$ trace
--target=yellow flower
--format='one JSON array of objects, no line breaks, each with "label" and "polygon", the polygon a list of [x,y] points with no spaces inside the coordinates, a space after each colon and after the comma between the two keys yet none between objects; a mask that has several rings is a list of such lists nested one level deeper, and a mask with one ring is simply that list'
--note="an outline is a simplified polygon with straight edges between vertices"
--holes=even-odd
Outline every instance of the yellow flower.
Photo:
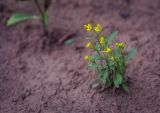
[{"label": "yellow flower", "polygon": [[94,27],[94,31],[98,33],[102,31],[102,26],[99,24],[98,24]]},{"label": "yellow flower", "polygon": [[89,42],[86,44],[86,48],[93,48],[93,46],[91,42]]},{"label": "yellow flower", "polygon": [[92,30],[92,24],[88,23],[89,24],[84,25],[84,28],[87,30],[85,31],[89,31],[88,32]]},{"label": "yellow flower", "polygon": [[86,55],[84,58],[85,60],[89,61],[93,58],[90,56]]},{"label": "yellow flower", "polygon": [[105,39],[102,35],[100,38],[100,44],[103,45],[105,44]]},{"label": "yellow flower", "polygon": [[111,53],[111,49],[110,48],[106,48],[104,52],[103,50],[102,52]]},{"label": "yellow flower", "polygon": [[125,47],[125,44],[122,42],[118,43],[116,43],[116,46],[121,48]]}]

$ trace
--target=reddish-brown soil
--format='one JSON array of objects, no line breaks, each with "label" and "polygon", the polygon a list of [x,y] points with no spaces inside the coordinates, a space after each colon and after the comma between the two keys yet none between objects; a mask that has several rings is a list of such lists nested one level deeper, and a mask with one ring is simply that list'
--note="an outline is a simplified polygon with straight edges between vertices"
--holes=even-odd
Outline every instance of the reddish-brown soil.
[{"label": "reddish-brown soil", "polygon": [[[51,38],[60,39],[69,33],[75,33],[79,35],[74,37],[76,41],[70,45],[65,45],[57,46],[53,43],[46,45],[49,49],[43,49],[43,39],[41,25],[39,21],[29,21],[21,23],[11,27],[7,27],[5,24],[7,18],[16,11],[33,13],[36,11],[30,3],[18,3],[13,0],[0,0],[0,113],[160,113],[160,0],[53,0],[52,6],[49,10],[50,17],[49,26],[49,31],[52,33]],[[92,52],[84,48],[85,41],[83,37],[85,33],[82,29],[82,25],[88,22],[100,23],[104,26],[108,26],[108,31],[113,30],[118,30],[120,39],[127,42],[128,48],[134,47],[138,48],[138,53],[130,63],[127,69],[127,74],[130,78],[131,83],[129,84],[130,90],[129,94],[124,93],[123,91],[119,90],[113,95],[110,89],[100,93],[89,88],[90,84],[96,79],[96,73],[87,69],[85,61],[83,60],[83,56]]]}]

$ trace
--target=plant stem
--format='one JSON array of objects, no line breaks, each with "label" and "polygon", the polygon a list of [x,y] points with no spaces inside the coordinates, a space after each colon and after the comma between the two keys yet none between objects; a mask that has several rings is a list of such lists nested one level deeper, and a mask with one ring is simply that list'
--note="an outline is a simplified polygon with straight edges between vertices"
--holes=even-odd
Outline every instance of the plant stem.
[{"label": "plant stem", "polygon": [[41,15],[41,21],[43,25],[44,35],[48,35],[48,31],[45,24],[44,15],[45,17],[44,13],[45,13],[41,8],[39,3],[38,0],[34,0],[34,2],[37,8]]},{"label": "plant stem", "polygon": [[97,65],[97,70],[99,74],[100,72],[100,70],[96,62],[93,61],[93,63]]},{"label": "plant stem", "polygon": [[123,72],[123,78],[126,72],[126,66],[125,59],[122,49],[121,51],[123,62],[124,67]]}]

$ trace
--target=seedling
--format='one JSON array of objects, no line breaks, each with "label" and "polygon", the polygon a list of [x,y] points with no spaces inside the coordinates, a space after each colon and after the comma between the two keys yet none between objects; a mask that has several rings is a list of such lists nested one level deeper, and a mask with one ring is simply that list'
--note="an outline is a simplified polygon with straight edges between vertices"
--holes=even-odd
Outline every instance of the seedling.
[{"label": "seedling", "polygon": [[94,51],[95,54],[85,56],[85,60],[86,60],[90,63],[87,65],[91,68],[96,70],[98,74],[98,79],[100,83],[102,86],[106,86],[113,87],[114,91],[116,88],[120,88],[120,87],[124,89],[124,91],[129,92],[129,89],[126,83],[125,82],[125,75],[128,61],[133,57],[137,50],[134,48],[133,48],[128,52],[127,53],[125,49],[126,45],[124,42],[119,42],[114,39],[117,37],[117,32],[112,32],[110,35],[106,36],[103,35],[102,32],[104,30],[100,24],[98,24],[94,26],[91,24],[87,24],[83,26],[86,30],[87,31],[91,33],[91,37],[90,35],[88,38],[90,41],[86,44],[86,48],[88,48]]},{"label": "seedling", "polygon": [[49,8],[51,4],[51,0],[17,0],[20,1],[32,1],[35,5],[40,14],[40,16],[37,16],[24,13],[16,13],[11,16],[7,21],[7,26],[9,26],[13,25],[22,21],[29,20],[37,19],[41,19],[41,21],[43,25],[43,29],[45,34],[48,34],[47,28],[48,24],[48,17],[49,19],[48,12],[48,8]]}]

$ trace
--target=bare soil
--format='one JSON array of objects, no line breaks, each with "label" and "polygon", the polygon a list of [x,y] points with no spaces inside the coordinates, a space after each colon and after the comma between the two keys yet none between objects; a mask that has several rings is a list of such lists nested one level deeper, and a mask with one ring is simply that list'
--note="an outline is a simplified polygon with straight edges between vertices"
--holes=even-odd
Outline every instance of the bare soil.
[{"label": "bare soil", "polygon": [[[7,27],[5,24],[7,18],[16,11],[23,12],[34,13],[38,14],[30,3],[18,3],[13,0],[0,0],[0,113],[160,113],[160,0],[54,0],[49,11],[50,16],[49,27],[51,41],[49,45],[45,45],[50,49],[43,49],[45,37],[42,34],[41,23],[38,21],[29,21],[21,23],[11,27]],[[138,53],[130,63],[127,69],[127,74],[130,78],[130,83],[129,85],[130,91],[129,95],[118,89],[113,96],[111,88],[100,93],[89,88],[90,85],[97,77],[95,72],[87,69],[86,64],[83,58],[85,54],[89,54],[92,52],[84,48],[85,42],[86,42],[83,37],[86,33],[82,29],[83,24],[87,23],[87,22],[100,23],[109,28],[106,31],[107,33],[112,30],[118,30],[120,40],[128,42],[127,43],[128,48],[135,47],[138,49]],[[58,45],[54,43],[55,39],[60,40],[68,34],[73,33],[77,34],[74,43],[70,45]]]}]

